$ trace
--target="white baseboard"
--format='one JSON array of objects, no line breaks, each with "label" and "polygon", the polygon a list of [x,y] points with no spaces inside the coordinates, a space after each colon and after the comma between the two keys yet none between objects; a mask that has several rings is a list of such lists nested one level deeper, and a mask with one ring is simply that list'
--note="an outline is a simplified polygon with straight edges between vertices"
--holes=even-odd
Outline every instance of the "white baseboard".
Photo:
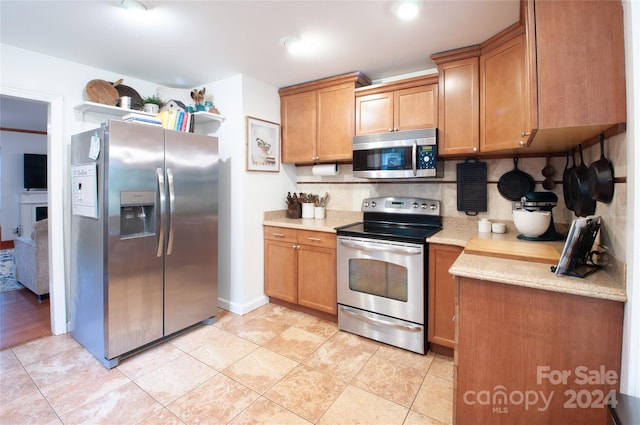
[{"label": "white baseboard", "polygon": [[218,306],[221,308],[229,311],[236,314],[243,315],[248,313],[260,307],[269,303],[269,298],[266,296],[262,296],[248,303],[244,304],[239,304],[222,298],[218,298]]}]

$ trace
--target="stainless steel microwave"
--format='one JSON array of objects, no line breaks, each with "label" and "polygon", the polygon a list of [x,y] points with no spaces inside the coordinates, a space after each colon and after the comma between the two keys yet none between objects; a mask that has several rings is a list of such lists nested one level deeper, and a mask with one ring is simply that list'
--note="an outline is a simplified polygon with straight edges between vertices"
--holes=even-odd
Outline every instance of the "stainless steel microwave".
[{"label": "stainless steel microwave", "polygon": [[443,162],[437,160],[437,132],[435,128],[426,129],[394,132],[357,136],[353,137],[353,173],[354,177],[375,178],[405,178],[428,177],[443,177]]}]

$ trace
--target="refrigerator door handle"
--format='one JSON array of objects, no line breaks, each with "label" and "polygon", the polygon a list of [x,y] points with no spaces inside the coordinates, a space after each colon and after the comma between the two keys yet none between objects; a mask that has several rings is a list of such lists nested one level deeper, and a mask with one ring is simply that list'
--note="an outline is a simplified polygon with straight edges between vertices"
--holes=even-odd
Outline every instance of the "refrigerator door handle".
[{"label": "refrigerator door handle", "polygon": [[160,209],[158,224],[157,235],[157,257],[162,257],[163,253],[164,241],[164,235],[165,225],[164,221],[166,206],[164,175],[162,168],[157,168],[156,172],[158,185],[159,203],[159,211]]},{"label": "refrigerator door handle", "polygon": [[167,168],[167,180],[169,191],[169,230],[168,237],[167,250],[166,255],[171,255],[172,253],[174,234],[174,227],[175,205],[174,180],[171,168]]}]

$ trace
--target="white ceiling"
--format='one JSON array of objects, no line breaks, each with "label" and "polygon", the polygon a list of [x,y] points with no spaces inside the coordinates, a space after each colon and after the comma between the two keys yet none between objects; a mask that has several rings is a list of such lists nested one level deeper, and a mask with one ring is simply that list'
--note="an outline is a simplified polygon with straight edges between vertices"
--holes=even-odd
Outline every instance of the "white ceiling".
[{"label": "white ceiling", "polygon": [[[374,80],[435,68],[429,57],[433,53],[479,43],[517,21],[519,16],[519,0],[423,0],[420,17],[412,22],[400,22],[391,14],[392,0],[373,0],[203,1],[179,1],[141,0],[152,10],[130,16],[120,7],[120,0],[62,1],[0,0],[0,42],[6,44],[171,87],[194,88],[241,73],[273,86],[281,87],[358,70]],[[316,55],[292,58],[280,44],[281,38],[293,36],[316,39],[320,48]]]}]

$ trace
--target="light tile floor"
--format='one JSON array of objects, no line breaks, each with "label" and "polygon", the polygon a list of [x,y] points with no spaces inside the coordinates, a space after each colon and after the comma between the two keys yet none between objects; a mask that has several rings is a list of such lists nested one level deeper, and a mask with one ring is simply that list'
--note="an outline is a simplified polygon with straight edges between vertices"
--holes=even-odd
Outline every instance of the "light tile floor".
[{"label": "light tile floor", "polygon": [[221,309],[214,325],[200,327],[122,361],[118,367],[108,370],[68,335],[46,337],[0,352],[0,424],[275,424],[449,424],[452,420],[453,386],[453,359],[430,353],[423,356],[340,331],[335,324],[273,304],[268,304],[242,317]]}]

